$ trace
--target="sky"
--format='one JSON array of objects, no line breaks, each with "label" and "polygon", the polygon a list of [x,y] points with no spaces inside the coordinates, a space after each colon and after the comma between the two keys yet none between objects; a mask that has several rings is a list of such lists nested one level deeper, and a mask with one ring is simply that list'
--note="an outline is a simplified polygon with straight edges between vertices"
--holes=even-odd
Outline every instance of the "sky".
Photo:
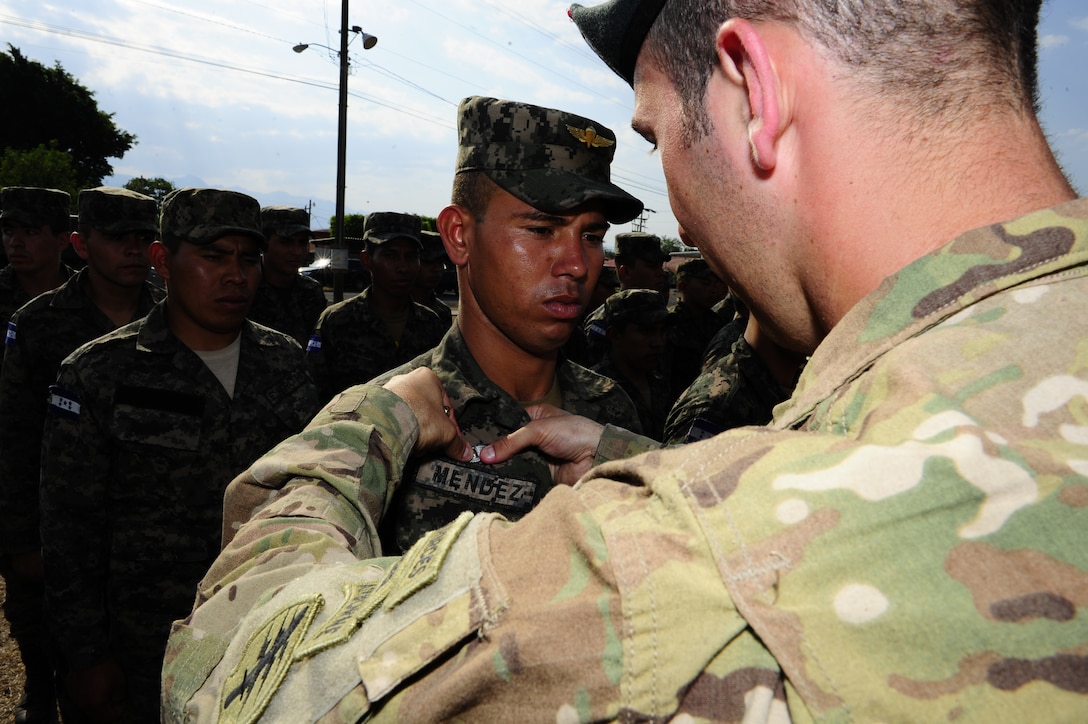
[{"label": "sky", "polygon": [[[100,109],[112,114],[117,127],[136,135],[137,143],[120,159],[110,159],[115,172],[105,183],[120,186],[133,176],[164,177],[179,186],[212,186],[248,192],[264,205],[287,204],[312,208],[312,228],[324,228],[335,211],[339,74],[338,55],[341,0],[0,0],[0,49],[12,44],[29,58],[50,66],[57,62],[94,93]],[[618,137],[612,180],[645,202],[644,231],[677,237],[658,158],[630,126],[634,93],[592,53],[567,15],[568,0],[351,0],[348,22],[379,39],[368,51],[355,33],[350,48],[345,212],[399,211],[434,216],[448,202],[457,146],[456,109],[462,97],[480,95],[524,101],[580,114],[612,129]],[[1088,192],[1088,4],[1083,0],[1046,0],[1040,31],[1041,120],[1060,162],[1081,194]],[[626,223],[612,228],[606,245],[616,233],[636,228]],[[299,42],[311,44],[302,54],[291,51]]]}]

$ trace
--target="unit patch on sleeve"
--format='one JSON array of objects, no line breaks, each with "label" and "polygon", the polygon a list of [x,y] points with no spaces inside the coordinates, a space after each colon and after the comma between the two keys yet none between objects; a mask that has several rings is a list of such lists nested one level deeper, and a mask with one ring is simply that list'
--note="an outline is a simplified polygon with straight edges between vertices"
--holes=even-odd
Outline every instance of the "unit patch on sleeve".
[{"label": "unit patch on sleeve", "polygon": [[271,617],[249,637],[239,661],[225,681],[220,696],[220,724],[249,724],[259,718],[284,680],[292,664],[294,652],[306,634],[315,617],[325,603],[321,594],[315,594],[287,606]]}]

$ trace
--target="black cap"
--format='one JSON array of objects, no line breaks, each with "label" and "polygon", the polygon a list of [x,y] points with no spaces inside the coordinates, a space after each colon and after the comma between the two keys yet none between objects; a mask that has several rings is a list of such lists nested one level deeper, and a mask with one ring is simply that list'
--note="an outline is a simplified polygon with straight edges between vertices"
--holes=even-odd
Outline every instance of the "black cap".
[{"label": "black cap", "polygon": [[648,33],[664,5],[666,0],[612,0],[590,7],[573,4],[567,12],[579,29],[586,41],[608,66],[632,86],[635,67],[639,52]]}]

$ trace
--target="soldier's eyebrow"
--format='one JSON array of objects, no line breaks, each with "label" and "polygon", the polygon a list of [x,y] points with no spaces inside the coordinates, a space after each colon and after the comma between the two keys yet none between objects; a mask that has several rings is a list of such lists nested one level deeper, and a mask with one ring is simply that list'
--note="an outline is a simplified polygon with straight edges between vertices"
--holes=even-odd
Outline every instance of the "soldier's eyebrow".
[{"label": "soldier's eyebrow", "polygon": [[517,217],[528,221],[553,224],[565,224],[570,220],[566,217],[535,210],[531,211],[521,212],[516,214]]}]

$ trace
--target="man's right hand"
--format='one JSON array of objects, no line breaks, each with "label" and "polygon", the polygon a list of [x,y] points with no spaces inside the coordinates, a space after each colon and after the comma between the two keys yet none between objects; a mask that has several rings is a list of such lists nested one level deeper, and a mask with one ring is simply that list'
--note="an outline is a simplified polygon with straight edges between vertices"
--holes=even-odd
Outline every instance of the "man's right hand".
[{"label": "man's right hand", "polygon": [[575,415],[550,405],[536,405],[525,408],[532,421],[521,428],[498,439],[480,451],[480,460],[487,464],[500,463],[529,448],[537,449],[548,461],[554,484],[574,485],[591,467],[605,426],[587,418]]}]

